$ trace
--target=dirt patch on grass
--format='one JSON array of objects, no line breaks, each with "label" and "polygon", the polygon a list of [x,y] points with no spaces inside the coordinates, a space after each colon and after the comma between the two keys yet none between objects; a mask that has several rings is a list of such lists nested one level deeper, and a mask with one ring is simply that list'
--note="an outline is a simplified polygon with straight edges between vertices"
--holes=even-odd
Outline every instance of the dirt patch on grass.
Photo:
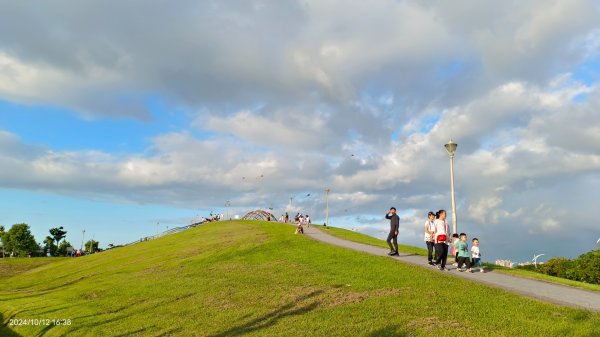
[{"label": "dirt patch on grass", "polygon": [[463,331],[467,331],[467,326],[463,325],[455,320],[443,320],[435,316],[431,316],[433,317],[429,317],[413,320],[408,323],[408,327],[417,329],[422,330],[429,333],[437,331],[441,329],[450,329],[456,332]]},{"label": "dirt patch on grass", "polygon": [[102,293],[97,291],[95,292],[85,293],[80,295],[81,298],[87,300],[93,300],[98,298],[101,297]]},{"label": "dirt patch on grass", "polygon": [[363,291],[357,291],[351,290],[350,286],[342,286],[336,285],[328,288],[304,287],[295,288],[289,295],[298,298],[303,298],[308,294],[317,294],[310,299],[319,303],[319,308],[330,308],[350,304],[359,303],[372,298],[378,298],[392,296],[398,296],[408,289],[404,288],[388,288]]}]

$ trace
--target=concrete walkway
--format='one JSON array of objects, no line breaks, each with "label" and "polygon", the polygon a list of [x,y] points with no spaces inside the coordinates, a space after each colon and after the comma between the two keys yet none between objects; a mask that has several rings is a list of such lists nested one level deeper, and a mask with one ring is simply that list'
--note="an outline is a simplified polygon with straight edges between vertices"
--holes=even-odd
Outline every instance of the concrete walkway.
[{"label": "concrete walkway", "polygon": [[[449,271],[439,271],[439,272],[467,279],[494,287],[500,288],[523,295],[557,304],[586,309],[600,313],[600,293],[538,280],[516,277],[491,271],[470,273],[457,271],[455,267],[448,265]],[[388,249],[378,247],[354,242],[338,238],[313,227],[309,228],[305,227],[305,234],[319,241],[349,249],[368,253],[374,255],[388,257]],[[437,271],[434,267],[427,264],[427,258],[423,256],[400,254],[400,256],[393,257],[389,257],[410,264],[417,265]]]}]

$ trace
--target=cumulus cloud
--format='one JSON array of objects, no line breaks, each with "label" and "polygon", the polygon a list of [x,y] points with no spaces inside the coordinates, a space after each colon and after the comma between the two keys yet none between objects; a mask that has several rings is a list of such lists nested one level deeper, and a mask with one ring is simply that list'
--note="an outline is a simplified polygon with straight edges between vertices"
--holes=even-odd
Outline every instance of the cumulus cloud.
[{"label": "cumulus cloud", "polygon": [[[417,245],[427,211],[449,207],[449,167],[443,144],[452,136],[459,144],[455,164],[460,227],[492,243],[491,255],[512,254],[497,248],[513,239],[517,246],[542,237],[545,243],[569,239],[574,243],[568,248],[559,247],[556,254],[574,255],[582,241],[568,228],[598,235],[597,228],[590,225],[587,216],[595,210],[592,200],[598,200],[600,88],[597,80],[580,81],[576,73],[581,64],[597,58],[600,26],[597,19],[600,9],[594,1],[566,0],[517,2],[495,1],[388,1],[352,4],[340,1],[251,1],[163,3],[105,1],[94,4],[54,0],[40,4],[36,10],[19,2],[0,3],[0,99],[26,104],[59,106],[90,120],[126,117],[147,121],[152,119],[144,101],[149,95],[163,98],[174,111],[181,107],[197,112],[189,121],[189,128],[155,135],[144,153],[110,153],[101,149],[59,151],[46,144],[28,144],[9,130],[0,131],[1,186],[142,203],[166,203],[185,207],[218,206],[228,199],[241,208],[258,207],[310,212],[314,219],[324,216],[324,188],[330,188],[330,214],[374,232],[386,225],[379,214],[392,204],[402,210],[405,239]],[[527,248],[518,248],[513,256],[522,256]]]}]

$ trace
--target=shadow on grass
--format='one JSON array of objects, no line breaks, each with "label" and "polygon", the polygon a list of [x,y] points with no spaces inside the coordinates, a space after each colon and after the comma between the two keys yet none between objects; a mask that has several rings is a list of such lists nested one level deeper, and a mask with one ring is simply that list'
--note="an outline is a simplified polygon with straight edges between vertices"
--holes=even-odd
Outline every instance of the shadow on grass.
[{"label": "shadow on grass", "polygon": [[0,336],[5,337],[21,337],[23,336],[19,334],[10,329],[8,325],[4,323],[4,318],[3,314],[0,313],[0,320],[2,323],[0,326]]},{"label": "shadow on grass", "polygon": [[402,328],[398,325],[391,325],[374,331],[367,336],[372,337],[401,337],[408,336],[408,333],[402,330]]},{"label": "shadow on grass", "polygon": [[323,293],[322,289],[297,298],[293,301],[286,304],[269,313],[244,323],[240,324],[218,334],[210,335],[210,337],[220,337],[244,335],[258,330],[267,328],[276,324],[280,320],[288,316],[301,315],[311,311],[318,307],[320,303],[319,301],[313,301],[312,303],[302,306],[297,306],[296,303],[312,298],[322,293]]}]

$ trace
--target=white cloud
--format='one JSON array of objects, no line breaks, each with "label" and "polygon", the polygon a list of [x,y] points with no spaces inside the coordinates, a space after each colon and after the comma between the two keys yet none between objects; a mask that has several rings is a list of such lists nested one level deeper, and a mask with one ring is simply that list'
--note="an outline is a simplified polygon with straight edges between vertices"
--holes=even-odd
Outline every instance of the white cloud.
[{"label": "white cloud", "polygon": [[[572,227],[598,234],[584,219],[596,210],[589,200],[598,200],[600,90],[598,84],[577,81],[577,66],[598,56],[598,5],[593,1],[482,2],[473,0],[420,2],[391,1],[352,3],[337,1],[207,3],[172,4],[104,1],[91,12],[88,6],[58,1],[40,4],[38,10],[48,14],[40,21],[26,4],[8,1],[0,6],[0,98],[10,101],[64,107],[86,117],[111,118],[118,116],[149,117],[144,107],[144,95],[157,95],[175,107],[199,112],[189,129],[154,136],[151,147],[140,153],[111,154],[96,148],[85,151],[58,151],[45,144],[26,144],[8,130],[0,132],[0,185],[7,187],[38,190],[89,197],[175,204],[188,207],[221,205],[228,198],[241,207],[285,207],[291,196],[313,194],[319,197],[297,198],[293,206],[323,216],[323,188],[332,188],[331,214],[351,218],[394,204],[408,213],[402,220],[407,235],[417,239],[427,211],[449,207],[449,167],[443,144],[452,136],[460,145],[455,160],[459,224],[483,238],[504,240],[508,233],[524,233],[523,242],[536,235],[568,236]],[[207,131],[206,139],[197,139],[194,134]]]}]

